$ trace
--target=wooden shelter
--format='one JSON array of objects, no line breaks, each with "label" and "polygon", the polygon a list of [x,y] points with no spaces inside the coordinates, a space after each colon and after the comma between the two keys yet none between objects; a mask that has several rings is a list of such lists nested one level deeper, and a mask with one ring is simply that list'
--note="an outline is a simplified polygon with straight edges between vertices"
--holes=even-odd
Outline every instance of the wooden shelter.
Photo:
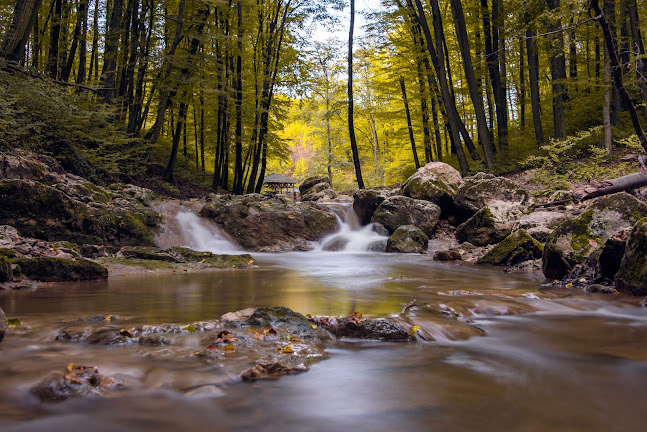
[{"label": "wooden shelter", "polygon": [[274,193],[283,193],[283,189],[291,190],[293,194],[296,194],[294,187],[297,182],[293,179],[276,173],[272,173],[264,177],[263,183],[273,190]]}]

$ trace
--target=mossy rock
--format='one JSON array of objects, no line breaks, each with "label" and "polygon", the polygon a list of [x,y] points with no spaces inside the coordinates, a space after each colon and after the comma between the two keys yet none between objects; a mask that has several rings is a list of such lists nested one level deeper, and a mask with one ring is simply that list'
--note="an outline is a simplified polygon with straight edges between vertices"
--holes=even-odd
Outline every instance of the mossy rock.
[{"label": "mossy rock", "polygon": [[127,246],[120,249],[119,254],[126,258],[135,259],[150,260],[170,262],[179,262],[177,259],[166,251],[153,247],[131,247]]},{"label": "mossy rock", "polygon": [[59,281],[96,280],[108,278],[108,270],[96,263],[84,259],[72,260],[57,258],[41,258],[18,258],[13,260],[14,263],[19,264],[23,275],[31,279],[48,282]]},{"label": "mossy rock", "polygon": [[198,262],[198,265],[202,268],[226,269],[228,268],[245,269],[256,265],[256,261],[250,254],[232,255],[225,255],[211,254],[211,256],[204,258],[202,262]]},{"label": "mossy rock", "polygon": [[517,264],[527,260],[540,259],[543,253],[543,245],[533,238],[524,230],[518,230],[507,237],[477,261],[477,264],[482,264],[503,265],[508,266]]},{"label": "mossy rock", "polygon": [[519,207],[525,205],[529,199],[529,195],[528,191],[509,179],[498,177],[491,178],[487,175],[480,176],[478,175],[471,178],[466,178],[454,196],[454,203],[456,207],[456,216],[460,222],[464,222],[475,214],[481,209],[490,203],[494,201],[501,203],[505,203],[512,207]]},{"label": "mossy rock", "polygon": [[371,219],[375,211],[378,207],[389,195],[389,191],[381,189],[358,189],[353,195],[353,208],[359,219],[361,225],[366,225],[371,222]]},{"label": "mossy rock", "polygon": [[0,256],[0,283],[11,282],[13,279],[13,272],[11,262],[4,256]]},{"label": "mossy rock", "polygon": [[0,248],[0,257],[13,258],[17,257],[16,256],[15,252],[13,249],[5,248]]},{"label": "mossy rock", "polygon": [[615,276],[615,286],[618,291],[638,296],[647,296],[647,218],[641,220],[635,224],[628,239],[623,257],[619,268]]},{"label": "mossy rock", "polygon": [[413,225],[405,225],[397,228],[392,235],[387,239],[386,252],[407,253],[424,253],[428,248],[429,237],[420,229]]},{"label": "mossy rock", "polygon": [[441,212],[440,207],[435,204],[428,201],[414,199],[402,196],[395,196],[386,199],[377,207],[370,222],[381,224],[388,229],[390,233],[394,233],[397,228],[404,225],[413,225],[421,229],[427,236],[431,236],[438,222]]},{"label": "mossy rock", "polygon": [[458,226],[456,230],[456,237],[459,242],[468,242],[477,246],[484,246],[492,244],[497,244],[507,237],[512,232],[512,222],[501,217],[497,217],[489,207],[484,207],[464,223]]},{"label": "mossy rock", "polygon": [[314,186],[321,183],[326,183],[329,189],[331,186],[328,177],[324,176],[314,176],[305,179],[299,186],[299,190],[302,195]]},{"label": "mossy rock", "polygon": [[444,212],[450,211],[453,207],[452,199],[463,180],[459,172],[449,165],[442,162],[431,162],[420,168],[419,170],[405,181],[402,187],[402,194],[412,198],[430,201],[440,206]]},{"label": "mossy rock", "polygon": [[596,199],[583,213],[576,217],[568,220],[559,225],[546,240],[543,257],[543,271],[545,276],[550,279],[563,279],[576,265],[584,263],[591,254],[604,246],[607,240],[619,233],[632,227],[638,220],[647,217],[647,205],[625,193],[619,193],[613,195]]}]

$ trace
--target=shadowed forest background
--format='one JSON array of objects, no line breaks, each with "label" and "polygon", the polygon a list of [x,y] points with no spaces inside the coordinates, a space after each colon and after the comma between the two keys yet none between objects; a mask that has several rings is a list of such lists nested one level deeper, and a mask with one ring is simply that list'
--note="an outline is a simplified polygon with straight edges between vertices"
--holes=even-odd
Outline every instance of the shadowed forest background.
[{"label": "shadowed forest background", "polygon": [[[448,161],[464,174],[485,170],[501,174],[531,168],[529,180],[553,190],[565,187],[566,182],[614,177],[626,171],[642,146],[627,106],[632,104],[643,127],[647,119],[647,64],[643,41],[647,30],[647,3],[635,0],[605,0],[601,6],[613,37],[619,64],[615,69],[590,0],[389,0],[362,2],[364,27],[359,38],[349,34],[350,3],[343,0],[0,0],[1,67],[0,76],[0,145],[27,148],[56,157],[66,170],[102,184],[117,179],[137,183],[172,196],[207,190],[245,193],[261,191],[263,177],[274,172],[300,180],[313,175],[327,175],[336,189],[378,185],[400,183],[427,161]],[[632,102],[623,101],[611,81],[617,69]],[[360,179],[355,167],[349,131],[355,132]],[[340,37],[321,40],[322,29],[335,30]],[[350,59],[353,73],[351,99],[348,84]],[[348,59],[350,37],[353,55]]]}]

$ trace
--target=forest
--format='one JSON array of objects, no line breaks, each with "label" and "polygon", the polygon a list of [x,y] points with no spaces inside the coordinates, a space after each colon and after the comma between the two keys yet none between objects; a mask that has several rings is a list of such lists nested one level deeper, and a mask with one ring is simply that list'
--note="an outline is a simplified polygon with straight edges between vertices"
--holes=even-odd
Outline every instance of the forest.
[{"label": "forest", "polygon": [[[631,0],[555,0],[387,0],[363,2],[363,28],[357,37],[355,0],[0,0],[2,143],[27,147],[56,157],[70,172],[94,179],[117,177],[151,185],[155,181],[172,191],[176,182],[188,181],[205,190],[241,193],[261,192],[265,175],[275,172],[300,180],[313,175],[326,175],[337,190],[400,183],[428,161],[448,162],[465,174],[486,170],[498,174],[524,169],[536,169],[535,180],[556,188],[569,180],[608,177],[623,169],[623,156],[647,147],[642,129],[647,121],[647,65],[644,36],[647,32],[647,3]],[[322,28],[335,30],[346,37],[321,40],[316,37]]]}]

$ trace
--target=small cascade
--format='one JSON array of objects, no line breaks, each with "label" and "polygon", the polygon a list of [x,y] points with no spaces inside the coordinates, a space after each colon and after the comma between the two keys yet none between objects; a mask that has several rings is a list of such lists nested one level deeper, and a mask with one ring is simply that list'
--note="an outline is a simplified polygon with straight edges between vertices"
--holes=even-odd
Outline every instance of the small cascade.
[{"label": "small cascade", "polygon": [[218,254],[236,254],[241,252],[240,248],[235,245],[221,229],[209,221],[196,215],[193,211],[180,204],[167,202],[155,208],[164,218],[161,231],[156,240],[157,245],[161,248],[166,249],[173,247],[186,247],[198,251],[207,251]]},{"label": "small cascade", "polygon": [[375,224],[369,224],[365,226],[361,226],[358,218],[353,208],[352,203],[322,203],[328,208],[336,214],[341,228],[335,233],[325,237],[319,241],[319,247],[314,250],[324,251],[365,252],[379,252],[384,251],[386,244],[387,237],[379,234],[373,230]]}]

